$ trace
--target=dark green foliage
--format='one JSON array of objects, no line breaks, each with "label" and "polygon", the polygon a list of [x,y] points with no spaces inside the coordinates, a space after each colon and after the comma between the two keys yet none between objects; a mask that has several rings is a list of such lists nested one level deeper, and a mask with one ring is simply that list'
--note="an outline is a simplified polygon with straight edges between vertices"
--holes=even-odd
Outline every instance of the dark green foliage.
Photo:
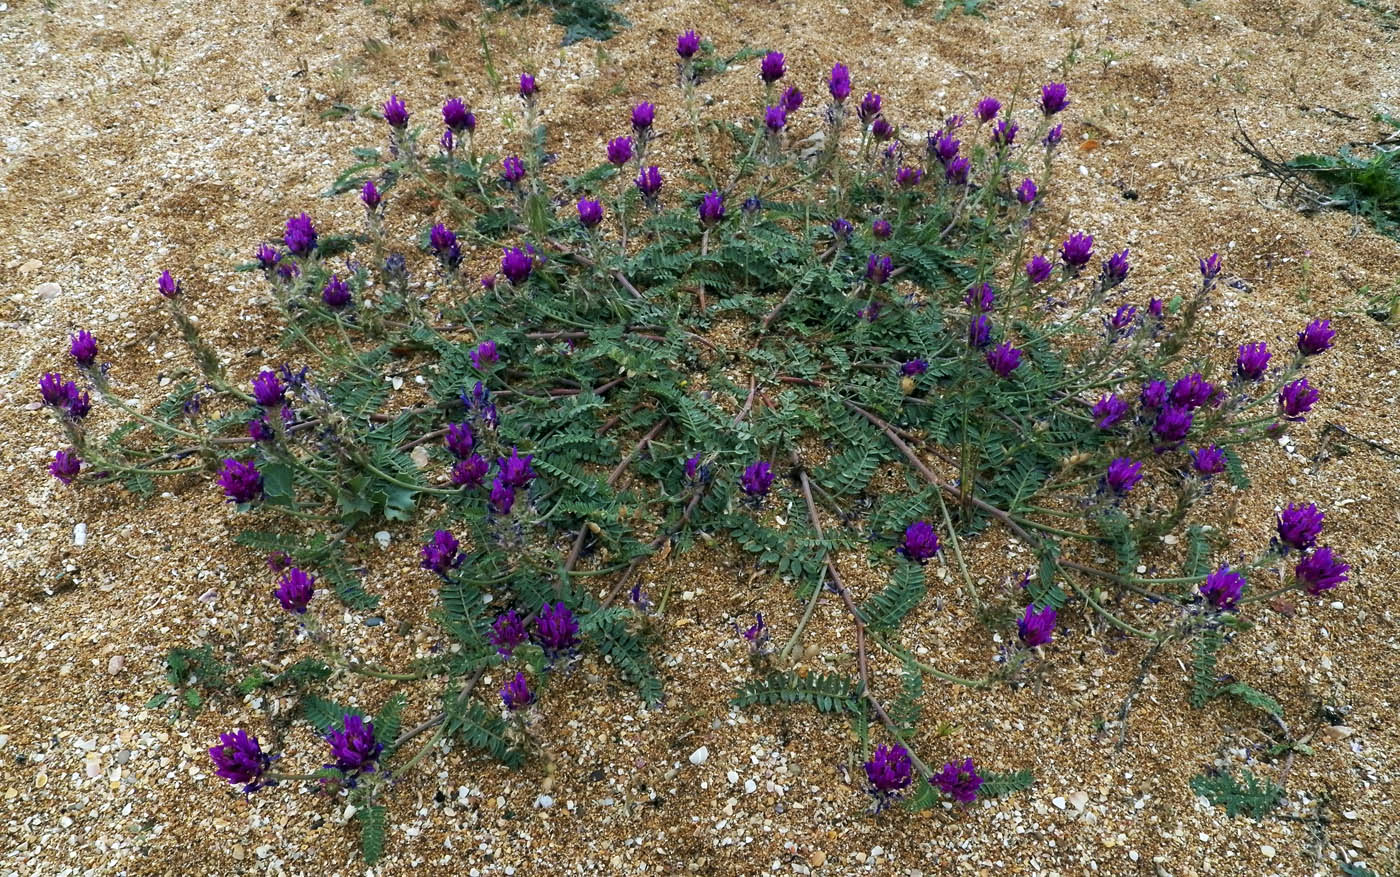
[{"label": "dark green foliage", "polygon": [[1228,816],[1233,817],[1241,813],[1257,821],[1267,815],[1278,806],[1282,799],[1283,789],[1266,779],[1262,781],[1246,768],[1241,770],[1238,781],[1230,771],[1205,773],[1193,777],[1190,783],[1191,789],[1215,805],[1225,807]]},{"label": "dark green foliage", "polygon": [[992,798],[1001,797],[1030,788],[1034,781],[1034,777],[1030,771],[1025,769],[1008,773],[986,772],[982,774],[984,781],[978,792],[978,798]]},{"label": "dark green foliage", "polygon": [[330,700],[315,696],[305,696],[300,705],[303,718],[315,728],[322,735],[342,728],[344,717],[348,715],[365,716],[364,712],[355,708],[343,706]]},{"label": "dark green foliage", "polygon": [[1377,147],[1368,155],[1361,155],[1344,145],[1335,155],[1306,154],[1297,156],[1285,165],[1289,169],[1308,173],[1317,179],[1331,197],[1326,206],[1344,210],[1368,220],[1381,234],[1400,239],[1400,149]]},{"label": "dark green foliage", "polygon": [[403,694],[395,694],[387,700],[373,716],[374,734],[376,741],[386,746],[381,758],[388,759],[393,753],[392,743],[398,738],[402,725],[402,716],[405,703],[405,698]]},{"label": "dark green foliage", "polygon": [[1218,653],[1224,642],[1223,635],[1217,627],[1209,627],[1198,634],[1193,643],[1193,658],[1192,662],[1193,680],[1190,702],[1193,707],[1200,708],[1216,695],[1218,690],[1218,681],[1216,668]]},{"label": "dark green foliage", "polygon": [[771,674],[765,678],[741,687],[731,702],[736,706],[806,703],[822,712],[846,712],[854,714],[861,709],[858,691],[852,682],[839,674],[799,674],[792,671]]},{"label": "dark green foliage", "polygon": [[523,14],[540,5],[553,10],[553,22],[565,28],[562,45],[567,46],[585,39],[605,41],[616,35],[621,29],[629,26],[629,22],[613,9],[614,0],[488,0],[488,7],[495,9],[516,9]]},{"label": "dark green foliage", "polygon": [[460,702],[455,693],[449,692],[444,700],[444,708],[447,733],[456,736],[466,743],[483,750],[502,763],[513,768],[521,766],[525,754],[507,739],[507,725],[497,716],[489,712],[478,702],[472,701],[464,705]]},{"label": "dark green foliage", "polygon": [[611,609],[592,613],[584,617],[580,624],[580,629],[609,661],[621,671],[624,677],[638,687],[638,691],[644,703],[650,707],[659,704],[662,698],[662,687],[645,646],[639,637],[628,630],[624,621],[632,613],[621,609]]},{"label": "dark green foliage", "polygon": [[924,566],[910,562],[899,562],[894,569],[891,584],[867,600],[861,607],[861,611],[870,626],[877,630],[894,630],[903,620],[923,599],[926,592]]},{"label": "dark green foliage", "polygon": [[386,808],[382,805],[372,805],[358,809],[354,816],[360,822],[362,855],[366,864],[375,865],[383,855],[386,837]]}]

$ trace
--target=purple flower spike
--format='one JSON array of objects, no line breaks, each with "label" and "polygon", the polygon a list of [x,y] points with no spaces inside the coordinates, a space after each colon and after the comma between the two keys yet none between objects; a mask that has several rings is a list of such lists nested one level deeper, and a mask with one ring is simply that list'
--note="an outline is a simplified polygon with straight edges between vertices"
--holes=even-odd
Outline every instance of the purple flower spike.
[{"label": "purple flower spike", "polygon": [[529,276],[533,267],[533,259],[519,248],[504,248],[501,263],[502,271],[513,285],[519,286],[524,283]]},{"label": "purple flower spike", "polygon": [[786,126],[787,120],[787,112],[782,105],[768,106],[765,111],[765,124],[769,131],[773,133],[780,132]]},{"label": "purple flower spike", "polygon": [[498,475],[506,486],[514,488],[521,488],[528,487],[530,483],[537,476],[531,466],[533,455],[519,456],[517,448],[512,447],[510,456],[497,459]]},{"label": "purple flower spike", "polygon": [[474,444],[474,436],[469,425],[465,423],[453,423],[448,425],[445,438],[445,444],[450,453],[458,459],[464,459],[471,455]]},{"label": "purple flower spike", "polygon": [[1053,271],[1053,263],[1041,255],[1035,255],[1025,266],[1026,275],[1032,284],[1039,284],[1049,279]]},{"label": "purple flower spike", "polygon": [[890,256],[879,256],[872,252],[868,257],[865,278],[874,285],[879,285],[886,282],[893,270],[893,262]]},{"label": "purple flower spike", "polygon": [[684,477],[691,482],[697,482],[701,480],[702,472],[700,468],[700,463],[702,459],[702,454],[698,453],[685,460],[683,468]]},{"label": "purple flower spike", "polygon": [[1108,488],[1116,494],[1123,495],[1129,492],[1141,479],[1142,464],[1131,459],[1125,457],[1115,459],[1108,465],[1105,476],[1105,482]]},{"label": "purple flower spike", "polygon": [[1294,421],[1303,421],[1308,413],[1319,398],[1319,391],[1311,386],[1305,377],[1284,386],[1279,393],[1279,408],[1285,418]]},{"label": "purple flower spike", "polygon": [[322,290],[322,302],[334,310],[340,310],[346,307],[351,303],[352,295],[349,285],[336,275],[332,275]]},{"label": "purple flower spike", "polygon": [[257,404],[265,408],[272,408],[285,404],[286,398],[286,389],[275,372],[268,370],[262,370],[252,381],[252,389],[254,398]]},{"label": "purple flower spike", "polygon": [[253,502],[263,494],[262,476],[253,464],[241,462],[235,459],[227,458],[223,462],[218,481],[228,499],[240,504]]},{"label": "purple flower spike", "polygon": [[767,494],[775,478],[769,463],[763,461],[759,461],[749,465],[745,470],[740,479],[741,486],[745,493],[754,498],[761,498]]},{"label": "purple flower spike", "polygon": [[896,184],[903,188],[908,188],[916,186],[922,181],[924,171],[920,168],[904,166],[899,168],[896,172]]},{"label": "purple flower spike", "polygon": [[1029,205],[1035,202],[1038,196],[1038,188],[1031,178],[1025,178],[1017,189],[1016,196],[1019,202],[1024,205]]},{"label": "purple flower spike", "polygon": [[936,555],[940,548],[940,541],[937,533],[931,525],[921,520],[909,524],[906,529],[903,542],[897,550],[912,562],[923,564]]},{"label": "purple flower spike", "polygon": [[506,709],[513,712],[520,710],[532,704],[535,700],[535,696],[528,686],[527,680],[523,672],[517,671],[515,677],[504,685],[500,693]]},{"label": "purple flower spike", "polygon": [[522,160],[516,156],[509,156],[502,160],[502,179],[508,184],[513,186],[523,180],[526,174],[526,169]]},{"label": "purple flower spike", "polygon": [[489,639],[492,645],[496,646],[498,654],[507,658],[512,655],[514,648],[526,642],[528,635],[523,622],[516,611],[512,609],[498,616],[493,623]]},{"label": "purple flower spike", "polygon": [[700,45],[700,38],[695,31],[691,29],[679,35],[677,39],[677,52],[680,57],[685,60],[689,60],[699,51]]},{"label": "purple flower spike", "polygon": [[725,209],[723,196],[717,191],[711,191],[703,196],[698,209],[700,222],[703,226],[710,227],[720,222],[725,217]]},{"label": "purple flower spike", "polygon": [[882,97],[877,93],[871,92],[867,92],[861,100],[858,111],[860,120],[867,125],[880,115],[882,104]]},{"label": "purple flower spike", "polygon": [[770,633],[768,627],[764,621],[761,613],[755,613],[755,623],[740,633],[749,644],[751,651],[756,654],[763,652],[764,648],[770,637]]},{"label": "purple flower spike", "polygon": [[278,586],[273,593],[285,611],[296,614],[304,614],[314,594],[314,578],[297,567],[290,567],[278,581]]},{"label": "purple flower spike", "polygon": [[771,84],[782,78],[786,71],[784,55],[779,52],[768,52],[762,60],[760,66],[760,75],[765,84]]},{"label": "purple flower spike", "polygon": [[1049,644],[1052,640],[1058,612],[1051,606],[1046,606],[1037,613],[1034,605],[1027,605],[1023,616],[1017,623],[1018,637],[1026,647],[1033,648]]},{"label": "purple flower spike", "polygon": [[275,434],[265,418],[259,417],[248,421],[247,426],[248,434],[254,442],[259,442],[270,441],[275,438]]},{"label": "purple flower spike", "polygon": [[993,143],[1001,147],[1008,147],[1013,145],[1020,126],[1014,121],[1004,119],[997,122],[993,130],[992,139]]},{"label": "purple flower spike", "polygon": [[476,120],[468,105],[460,98],[452,98],[445,103],[442,109],[442,115],[445,125],[455,133],[472,132],[476,126]]},{"label": "purple flower spike", "polygon": [[997,116],[1002,106],[999,100],[993,97],[985,97],[980,100],[976,106],[975,113],[978,119],[982,124],[990,121]]},{"label": "purple flower spike", "polygon": [[827,83],[829,92],[836,103],[843,103],[849,96],[852,90],[849,70],[844,64],[838,63],[833,66]]},{"label": "purple flower spike", "polygon": [[579,626],[573,614],[562,601],[552,605],[546,602],[541,608],[536,619],[536,639],[549,657],[555,658],[571,651],[577,646]]},{"label": "purple flower spike", "polygon": [[499,474],[493,481],[488,500],[492,510],[497,514],[502,516],[509,515],[513,507],[516,497],[516,490],[503,482]]},{"label": "purple flower spike", "polygon": [[38,383],[41,396],[45,404],[56,407],[66,403],[68,397],[63,379],[60,374],[51,372],[43,375]]},{"label": "purple flower spike", "polygon": [[1202,276],[1205,288],[1209,289],[1221,272],[1222,266],[1222,259],[1219,253],[1213,253],[1209,256],[1198,260],[1199,269]]},{"label": "purple flower spike", "polygon": [[90,410],[90,398],[87,392],[80,392],[72,381],[65,383],[66,407],[66,413],[69,419],[76,421],[85,418]]},{"label": "purple flower spike", "polygon": [[976,312],[985,313],[993,311],[995,307],[996,296],[993,288],[988,282],[969,287],[964,298],[964,303]]},{"label": "purple flower spike", "polygon": [[[890,139],[894,133],[894,129],[890,122],[882,116],[873,122],[870,129],[872,135],[877,142],[883,142]],[[890,150],[886,155],[892,155],[897,144],[891,144]]]},{"label": "purple flower spike", "polygon": [[849,240],[854,230],[852,224],[847,220],[839,217],[831,222],[830,227],[834,236],[839,239],[844,240]]},{"label": "purple flower spike", "polygon": [[931,778],[944,794],[963,804],[971,804],[976,800],[978,791],[984,782],[983,778],[977,774],[972,759],[967,757],[961,766],[951,763],[947,763],[940,774]]},{"label": "purple flower spike", "polygon": [[[263,271],[271,271],[281,259],[281,255],[273,246],[263,243],[255,253],[255,259]],[[366,181],[366,189],[374,188],[372,181]],[[172,279],[172,290],[177,286]],[[379,195],[375,189],[376,200]],[[169,272],[165,272],[162,277],[167,276]],[[164,286],[162,286],[162,293],[164,296]]]},{"label": "purple flower spike", "polygon": [[1237,374],[1242,378],[1252,381],[1257,381],[1263,378],[1267,370],[1271,355],[1265,342],[1255,342],[1239,347],[1236,370]]},{"label": "purple flower spike", "polygon": [[[382,202],[382,196],[373,180],[367,180],[361,190],[361,201],[370,212],[375,212]],[[268,268],[277,261],[275,257],[275,250],[271,251],[274,257],[270,263],[264,261],[261,249],[259,255],[259,261],[263,263],[264,269]]]},{"label": "purple flower spike", "polygon": [[1315,504],[1297,505],[1291,503],[1279,514],[1276,525],[1279,540],[1284,546],[1301,550],[1312,547],[1320,534],[1325,520],[1325,514]]},{"label": "purple flower spike", "polygon": [[1086,265],[1092,257],[1094,241],[1092,236],[1081,232],[1076,232],[1063,242],[1061,248],[1061,257],[1068,270],[1072,273],[1076,273]]},{"label": "purple flower spike", "polygon": [[1057,124],[1048,131],[1046,135],[1042,140],[1042,144],[1050,151],[1061,142],[1063,137],[1063,132],[1062,125]]},{"label": "purple flower spike", "polygon": [[958,156],[948,162],[945,169],[945,180],[956,185],[964,185],[968,184],[971,165],[970,161],[966,157]]},{"label": "purple flower spike", "polygon": [[1148,310],[1150,315],[1153,319],[1160,320],[1164,318],[1164,303],[1162,299],[1154,297],[1149,300]]},{"label": "purple flower spike", "polygon": [[623,166],[631,160],[633,155],[633,142],[631,137],[624,136],[609,141],[607,145],[607,154],[609,162],[618,167]]},{"label": "purple flower spike", "polygon": [[290,218],[286,221],[284,235],[284,243],[290,252],[296,256],[303,257],[310,255],[315,249],[317,244],[318,234],[313,222],[307,213],[303,212],[298,215]]},{"label": "purple flower spike", "polygon": [[1120,306],[1108,321],[1108,325],[1116,333],[1121,333],[1131,328],[1136,320],[1137,308],[1129,304],[1125,304]]},{"label": "purple flower spike", "polygon": [[1314,320],[1297,336],[1297,348],[1305,356],[1317,355],[1331,348],[1335,332],[1330,326],[1330,320]]},{"label": "purple flower spike", "polygon": [[907,749],[900,744],[890,745],[881,744],[873,751],[871,759],[864,765],[867,778],[875,793],[883,798],[887,798],[909,786],[913,779],[912,763]]},{"label": "purple flower spike", "polygon": [[872,232],[875,237],[880,240],[885,240],[891,237],[893,230],[891,225],[888,221],[881,219],[873,220],[872,227]]},{"label": "purple flower spike", "polygon": [[1144,385],[1141,390],[1140,399],[1142,405],[1145,409],[1154,411],[1160,409],[1165,405],[1169,395],[1169,390],[1165,382],[1160,380],[1154,380]]},{"label": "purple flower spike", "polygon": [[1022,351],[1014,346],[1009,342],[1004,342],[986,354],[986,359],[989,367],[1001,378],[1008,378],[1020,365],[1022,358]]},{"label": "purple flower spike", "polygon": [[420,567],[434,572],[445,578],[450,570],[458,568],[465,559],[460,550],[460,543],[451,532],[444,530],[436,530],[430,540],[422,547]]},{"label": "purple flower spike", "polygon": [[1227,461],[1224,451],[1216,445],[1210,445],[1191,452],[1193,470],[1200,475],[1207,478],[1223,472],[1227,469]]},{"label": "purple flower spike", "polygon": [[928,368],[928,362],[920,358],[916,358],[905,362],[901,366],[901,373],[906,376],[914,376],[921,375],[927,372]]},{"label": "purple flower spike", "polygon": [[324,739],[330,747],[335,767],[346,774],[353,774],[374,772],[374,763],[384,746],[376,740],[372,721],[366,721],[361,715],[345,714],[342,720],[342,730],[331,730]]},{"label": "purple flower spike", "polygon": [[243,729],[221,734],[219,744],[210,748],[208,752],[216,768],[216,775],[234,785],[242,784],[244,793],[249,794],[264,786],[273,784],[269,782],[262,782],[262,778],[271,765],[272,758],[264,754],[256,737],[249,736]]},{"label": "purple flower spike", "polygon": [[1216,386],[1205,380],[1199,372],[1195,372],[1184,377],[1173,384],[1170,394],[1170,399],[1173,404],[1190,409],[1198,408],[1208,403],[1217,392]]},{"label": "purple flower spike", "polygon": [[933,154],[945,167],[958,156],[961,142],[948,131],[944,131],[935,138],[930,136],[930,148]]},{"label": "purple flower spike", "polygon": [[1111,394],[1100,398],[1092,407],[1091,412],[1094,418],[1096,427],[1100,429],[1107,429],[1118,423],[1129,411],[1129,405],[1115,394]]},{"label": "purple flower spike", "polygon": [[1199,587],[1200,593],[1215,611],[1231,611],[1235,609],[1242,594],[1245,583],[1245,577],[1230,570],[1227,565],[1222,565],[1208,576]]},{"label": "purple flower spike", "polygon": [[633,108],[631,115],[631,122],[634,130],[640,135],[650,129],[655,119],[655,105],[649,102],[642,102]]},{"label": "purple flower spike", "polygon": [[527,73],[521,73],[519,80],[519,93],[522,98],[530,102],[537,93],[539,89],[535,77]]},{"label": "purple flower spike", "polygon": [[78,477],[82,462],[73,448],[57,451],[49,466],[49,471],[51,475],[65,485],[69,485]]},{"label": "purple flower spike", "polygon": [[1348,580],[1349,565],[1336,558],[1329,546],[1322,546],[1304,556],[1295,566],[1295,576],[1297,581],[1304,586],[1309,595],[1316,597]]},{"label": "purple flower spike", "polygon": [[489,464],[484,458],[477,454],[471,455],[455,463],[450,473],[450,481],[454,486],[478,488],[482,487],[486,476],[489,470]]},{"label": "purple flower spike", "polygon": [[1123,251],[1114,254],[1103,263],[1101,278],[1102,286],[1105,291],[1120,285],[1128,276],[1130,269],[1129,258],[1129,251],[1126,247]]},{"label": "purple flower spike", "polygon": [[1161,410],[1154,423],[1153,429],[1163,442],[1171,444],[1179,443],[1185,439],[1189,432],[1193,422],[1193,412],[1189,408],[1175,404],[1170,404]]},{"label": "purple flower spike", "polygon": [[98,347],[94,336],[86,330],[81,330],[70,337],[70,353],[80,368],[87,368],[93,365],[98,354]]},{"label": "purple flower spike", "polygon": [[1068,91],[1066,83],[1052,83],[1042,86],[1040,105],[1044,116],[1049,117],[1065,109],[1069,103],[1067,95]]},{"label": "purple flower spike", "polygon": [[990,343],[992,326],[990,319],[986,314],[979,313],[971,319],[969,324],[968,341],[970,347],[974,349],[983,349]]},{"label": "purple flower spike", "polygon": [[410,116],[405,103],[398,95],[394,94],[381,106],[384,119],[392,128],[401,129],[406,127]]},{"label": "purple flower spike", "polygon": [[642,194],[649,198],[654,198],[661,190],[663,183],[663,178],[658,166],[652,165],[641,172],[636,180],[637,187]]},{"label": "purple flower spike", "polygon": [[780,97],[779,104],[789,114],[796,113],[800,108],[804,102],[805,97],[797,87],[793,86],[786,89]]},{"label": "purple flower spike", "polygon": [[602,222],[604,213],[601,203],[597,201],[586,199],[580,199],[577,204],[577,208],[580,222],[585,228],[594,228]]}]

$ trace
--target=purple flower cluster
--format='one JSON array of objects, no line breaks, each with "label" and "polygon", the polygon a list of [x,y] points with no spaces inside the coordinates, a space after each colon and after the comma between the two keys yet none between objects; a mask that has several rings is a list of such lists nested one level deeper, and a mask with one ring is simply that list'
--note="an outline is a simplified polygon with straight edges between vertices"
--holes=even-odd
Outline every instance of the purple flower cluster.
[{"label": "purple flower cluster", "polygon": [[208,749],[209,755],[216,768],[216,775],[234,785],[242,785],[246,795],[273,783],[262,781],[273,759],[262,752],[259,741],[244,730],[222,733],[219,744]]},{"label": "purple flower cluster", "polygon": [[921,520],[909,524],[905,531],[903,541],[897,550],[911,561],[923,564],[936,555],[941,546],[938,534],[931,525]]},{"label": "purple flower cluster", "polygon": [[293,566],[287,569],[279,579],[274,595],[285,611],[296,614],[304,614],[314,594],[315,579],[299,568]]},{"label": "purple flower cluster", "polygon": [[1106,487],[1115,494],[1121,496],[1129,492],[1141,479],[1142,463],[1138,462],[1126,457],[1113,459],[1109,464],[1104,477]]},{"label": "purple flower cluster", "polygon": [[1130,411],[1130,405],[1115,394],[1110,394],[1099,399],[1092,407],[1091,411],[1097,429],[1109,429],[1120,421]]},{"label": "purple flower cluster", "polygon": [[513,712],[523,709],[533,703],[535,699],[535,695],[530,689],[526,678],[523,672],[517,671],[513,679],[509,680],[502,688],[500,694],[506,709]]},{"label": "purple flower cluster", "polygon": [[1026,647],[1033,648],[1049,644],[1052,640],[1058,612],[1051,606],[1046,606],[1038,611],[1033,604],[1027,606],[1023,616],[1017,623],[1018,637]]},{"label": "purple flower cluster", "polygon": [[85,391],[81,391],[73,380],[66,381],[57,373],[50,372],[42,375],[39,384],[40,395],[45,404],[55,409],[61,409],[68,419],[76,421],[83,419],[90,412],[91,402],[89,394]]},{"label": "purple flower cluster", "polygon": [[1246,579],[1238,573],[1231,571],[1227,565],[1222,565],[1208,576],[1199,587],[1200,593],[1215,611],[1230,611],[1235,609],[1242,594]]},{"label": "purple flower cluster", "polygon": [[1009,342],[1004,342],[986,353],[986,360],[989,367],[1002,379],[1008,378],[1020,365],[1022,358],[1022,351],[1014,346]]},{"label": "purple flower cluster", "polygon": [[341,730],[331,730],[324,739],[330,747],[333,766],[348,776],[374,772],[375,762],[384,747],[375,737],[373,722],[355,714],[347,714],[343,716]]},{"label": "purple flower cluster", "polygon": [[955,763],[945,763],[942,772],[931,778],[933,783],[938,786],[945,795],[962,804],[971,804],[976,800],[978,791],[985,780],[977,774],[972,758],[967,758],[960,766]]},{"label": "purple flower cluster", "polygon": [[445,578],[449,571],[458,568],[466,558],[460,551],[460,543],[450,531],[440,529],[435,531],[432,537],[421,549],[421,567],[434,572]]},{"label": "purple flower cluster", "polygon": [[750,497],[756,499],[765,496],[771,487],[775,477],[770,464],[764,461],[757,461],[746,467],[740,479],[740,484],[744,492]]},{"label": "purple flower cluster", "polygon": [[874,750],[870,759],[864,765],[865,773],[873,793],[881,804],[885,804],[899,793],[910,785],[913,779],[913,769],[909,752],[903,745],[897,744],[892,745],[881,744]]},{"label": "purple flower cluster", "polygon": [[511,609],[498,616],[492,624],[492,630],[489,640],[495,646],[499,655],[509,658],[516,647],[527,641],[528,635],[523,622],[515,610]]},{"label": "purple flower cluster", "polygon": [[1319,398],[1319,391],[1310,385],[1306,378],[1301,378],[1288,384],[1281,388],[1278,399],[1280,413],[1287,420],[1298,422],[1306,420],[1305,416],[1312,408]]},{"label": "purple flower cluster", "polygon": [[227,458],[223,462],[218,481],[228,499],[239,504],[250,503],[261,497],[263,492],[263,482],[261,474],[254,464],[242,462],[232,458]]},{"label": "purple flower cluster", "polygon": [[73,448],[57,451],[54,458],[50,463],[48,468],[51,475],[65,485],[71,485],[72,481],[76,479],[80,471],[82,462]]},{"label": "purple flower cluster", "polygon": [[570,653],[578,646],[579,625],[572,612],[561,600],[554,604],[545,603],[537,614],[535,637],[537,642],[548,656],[553,660]]}]

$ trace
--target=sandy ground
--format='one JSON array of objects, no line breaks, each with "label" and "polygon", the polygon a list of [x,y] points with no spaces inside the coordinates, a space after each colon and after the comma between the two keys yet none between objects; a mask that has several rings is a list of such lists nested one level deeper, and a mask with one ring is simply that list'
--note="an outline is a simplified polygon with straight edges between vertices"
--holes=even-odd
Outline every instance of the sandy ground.
[{"label": "sandy ground", "polygon": [[[551,754],[514,773],[465,752],[436,753],[395,793],[386,874],[673,873],[1259,875],[1339,874],[1340,862],[1365,861],[1376,873],[1400,873],[1395,609],[1400,482],[1396,458],[1357,442],[1324,442],[1325,423],[1400,449],[1396,332],[1364,315],[1365,296],[1394,287],[1399,246],[1340,215],[1298,216],[1230,142],[1235,123],[1287,154],[1377,138],[1374,110],[1400,115],[1400,58],[1383,16],[1340,0],[992,2],[981,19],[888,3],[622,3],[634,26],[615,41],[562,48],[548,16],[483,15],[475,4],[403,1],[391,35],[376,7],[321,2],[11,1],[0,4],[0,137],[0,520],[0,870],[7,874],[361,874],[354,835],[332,802],[282,789],[245,799],[212,776],[205,751],[221,730],[245,725],[301,763],[319,761],[319,744],[303,724],[273,729],[266,717],[292,705],[221,702],[192,719],[142,707],[163,685],[161,656],[171,647],[206,642],[274,668],[305,654],[271,600],[266,568],[229,540],[243,525],[206,480],[189,480],[150,500],[59,485],[42,471],[60,438],[33,390],[39,374],[62,363],[67,333],[86,326],[99,334],[121,393],[149,405],[189,361],[156,302],[153,280],[163,267],[181,276],[206,336],[245,370],[258,365],[272,315],[255,278],[231,272],[291,212],[310,206],[328,228],[356,222],[356,204],[316,200],[353,148],[383,135],[374,119],[321,120],[332,103],[368,106],[395,90],[423,113],[455,94],[475,103],[488,149],[506,142],[513,73],[539,68],[545,116],[563,161],[621,131],[631,102],[653,98],[671,123],[680,117],[671,50],[676,31],[694,26],[725,51],[749,45],[786,51],[793,81],[817,95],[820,75],[839,59],[911,127],[1053,78],[1076,43],[1067,131],[1046,228],[1079,227],[1135,254],[1134,286],[1144,297],[1190,290],[1198,256],[1220,249],[1239,288],[1223,287],[1204,318],[1210,355],[1224,359],[1245,339],[1287,343],[1310,317],[1331,316],[1340,342],[1311,368],[1323,401],[1289,441],[1249,451],[1252,488],[1210,500],[1240,556],[1266,543],[1275,508],[1312,500],[1328,510],[1328,540],[1354,565],[1353,581],[1325,599],[1255,613],[1259,628],[1223,656],[1222,667],[1278,696],[1295,735],[1311,734],[1313,753],[1292,762],[1282,820],[1231,820],[1190,793],[1189,778],[1212,765],[1255,764],[1270,740],[1257,715],[1227,703],[1191,710],[1184,652],[1160,660],[1137,702],[1122,753],[1102,721],[1114,719],[1144,651],[1069,613],[1074,634],[1052,647],[1038,683],[986,693],[928,685],[923,751],[933,760],[970,755],[990,770],[1033,769],[1033,790],[968,809],[866,816],[844,723],[799,711],[732,711],[725,702],[746,663],[731,622],[762,609],[783,638],[799,614],[788,591],[719,552],[690,554],[647,571],[647,587],[677,594],[659,655],[670,695],[665,710],[645,712],[609,669],[591,661],[552,693],[538,726]],[[333,611],[335,634],[364,657],[393,666],[422,654],[439,638],[426,618],[433,583],[415,567],[409,527],[383,552],[364,544],[385,624]],[[908,624],[910,642],[947,670],[984,673],[999,645],[973,624],[950,576]],[[849,667],[849,632],[833,600],[816,614],[806,667]],[[715,116],[744,112],[758,91],[749,68],[708,84]],[[1005,538],[995,533],[969,552],[987,590],[1004,594]],[[862,556],[840,559],[858,593],[879,586]],[[353,684],[341,694],[373,708],[396,686]],[[662,170],[680,169],[687,146],[679,136],[659,142]],[[431,710],[430,692],[410,688],[410,720]],[[487,78],[482,34],[503,84]],[[117,420],[95,412],[99,433]]]}]

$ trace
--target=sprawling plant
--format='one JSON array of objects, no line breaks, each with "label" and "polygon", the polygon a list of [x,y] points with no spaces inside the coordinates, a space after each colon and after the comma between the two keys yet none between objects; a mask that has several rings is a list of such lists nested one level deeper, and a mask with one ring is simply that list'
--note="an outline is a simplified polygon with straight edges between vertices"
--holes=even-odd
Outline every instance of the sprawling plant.
[{"label": "sprawling plant", "polygon": [[[1302,420],[1319,395],[1301,372],[1333,342],[1326,320],[1307,325],[1288,354],[1250,340],[1227,369],[1189,348],[1199,314],[1224,274],[1219,255],[1202,258],[1197,292],[1165,301],[1136,294],[1127,249],[1103,257],[1090,234],[1051,228],[1044,215],[1069,96],[1063,83],[1046,84],[1029,108],[987,97],[915,138],[876,93],[856,97],[846,66],[832,67],[822,107],[791,85],[778,52],[723,58],[690,31],[678,37],[680,113],[641,103],[592,168],[571,177],[554,171],[542,117],[548,92],[531,74],[519,77],[523,139],[512,156],[478,151],[471,106],[456,97],[443,105],[438,136],[396,95],[382,105],[388,146],[362,149],[327,194],[363,202],[364,227],[331,235],[303,212],[245,268],[263,273],[283,316],[282,361],[236,383],[184,313],[185,291],[167,272],[158,286],[200,372],[147,413],[128,406],[112,389],[96,338],[79,331],[70,350],[84,386],[48,373],[40,390],[72,444],[51,465],[64,483],[118,483],[143,494],[161,477],[215,474],[225,496],[259,523],[237,540],[269,556],[279,601],[312,654],[272,678],[256,671],[235,687],[292,686],[328,747],[328,761],[301,774],[281,773],[246,729],[225,734],[210,753],[220,776],[250,792],[280,782],[316,783],[348,795],[363,826],[366,857],[381,854],[389,784],[451,736],[519,766],[533,751],[528,713],[549,708],[548,688],[572,683],[559,671],[588,652],[605,657],[651,707],[666,697],[648,646],[671,593],[645,593],[638,573],[647,559],[720,534],[789,584],[799,620],[778,638],[761,614],[739,634],[755,669],[734,704],[806,703],[854,724],[876,810],[899,798],[913,808],[1007,793],[1030,783],[1028,772],[990,773],[960,753],[935,770],[915,752],[925,679],[984,688],[1019,681],[1073,613],[1153,644],[1191,643],[1197,674],[1193,703],[1230,694],[1277,716],[1277,702],[1239,680],[1223,684],[1215,660],[1250,605],[1295,587],[1316,595],[1346,580],[1348,567],[1318,541],[1324,514],[1312,505],[1291,504],[1278,518],[1278,537],[1246,564],[1215,563],[1214,531],[1191,516],[1219,479],[1246,484],[1236,449]],[[409,667],[390,671],[344,655],[315,616],[320,584],[357,611],[375,606],[343,539],[389,519],[423,527],[422,570],[439,580],[441,626],[453,645]],[[949,561],[980,624],[1017,633],[986,677],[962,679],[919,660],[900,640],[901,622],[925,600],[927,564]],[[368,716],[312,693],[336,670],[439,687],[441,709],[404,728],[402,696]],[[854,672],[795,672],[793,654],[823,597],[849,616],[858,660]],[[1034,551],[1014,605],[975,588],[967,551],[991,527]],[[695,83],[748,57],[756,57],[765,99],[746,120],[701,119]],[[192,707],[207,693],[234,688],[228,667],[207,649],[172,652],[169,679]],[[1142,577],[1141,555],[1178,530],[1186,534],[1178,576]],[[685,170],[653,163],[660,119],[671,118],[696,158]],[[858,600],[840,570],[852,553],[869,553],[889,585]],[[132,418],[101,440],[84,431],[92,392]],[[875,661],[901,669],[898,692],[876,690]],[[478,690],[484,674],[503,666],[507,683],[497,694]],[[403,229],[400,215],[437,214],[431,228]]]}]

